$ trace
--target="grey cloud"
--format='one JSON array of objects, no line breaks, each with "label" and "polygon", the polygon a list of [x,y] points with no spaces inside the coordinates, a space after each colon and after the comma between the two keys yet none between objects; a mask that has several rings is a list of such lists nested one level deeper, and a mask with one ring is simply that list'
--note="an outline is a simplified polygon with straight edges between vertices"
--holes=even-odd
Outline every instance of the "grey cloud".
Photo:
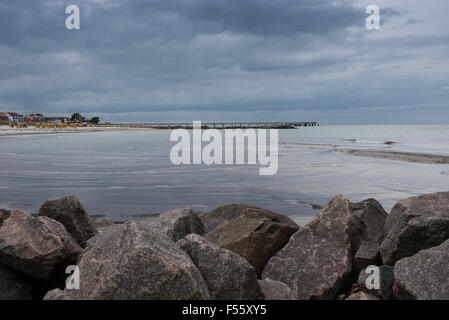
[{"label": "grey cloud", "polygon": [[[206,118],[223,117],[236,120],[253,114],[254,120],[280,116],[293,117],[313,116],[313,120],[340,119],[330,115],[337,111],[364,110],[371,115],[374,108],[382,108],[383,115],[397,106],[428,103],[441,112],[441,103],[449,98],[443,87],[447,86],[449,33],[440,25],[434,25],[405,10],[382,8],[382,29],[373,33],[364,29],[365,9],[354,1],[296,0],[151,0],[51,0],[34,1],[16,0],[0,2],[0,109],[57,114],[66,114],[76,110],[90,114],[100,114],[115,120],[175,120],[179,117],[202,116]],[[65,6],[78,3],[81,10],[81,31],[65,31]],[[396,31],[418,26],[427,22],[426,33],[402,34]],[[389,25],[399,17],[406,21]]]}]

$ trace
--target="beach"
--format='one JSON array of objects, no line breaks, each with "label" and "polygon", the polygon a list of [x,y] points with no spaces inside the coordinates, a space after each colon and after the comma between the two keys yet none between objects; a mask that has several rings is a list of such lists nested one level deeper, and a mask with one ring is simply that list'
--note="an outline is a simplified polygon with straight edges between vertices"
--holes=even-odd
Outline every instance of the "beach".
[{"label": "beach", "polygon": [[42,134],[49,134],[72,133],[82,133],[93,132],[112,131],[135,130],[155,130],[150,128],[137,128],[123,127],[113,126],[109,127],[101,126],[88,127],[66,128],[37,128],[33,127],[19,128],[12,128],[6,125],[2,125],[0,128],[0,137],[9,136],[31,135]]}]

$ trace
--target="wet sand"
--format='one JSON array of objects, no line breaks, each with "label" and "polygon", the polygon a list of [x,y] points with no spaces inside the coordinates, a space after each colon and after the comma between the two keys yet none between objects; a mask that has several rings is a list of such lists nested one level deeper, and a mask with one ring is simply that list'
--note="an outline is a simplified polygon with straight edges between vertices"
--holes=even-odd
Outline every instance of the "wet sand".
[{"label": "wet sand", "polygon": [[350,150],[346,151],[341,151],[343,154],[355,156],[366,157],[372,158],[389,160],[402,161],[414,163],[437,164],[449,164],[449,156],[438,155],[432,154],[419,153],[405,152],[385,151],[367,150]]}]

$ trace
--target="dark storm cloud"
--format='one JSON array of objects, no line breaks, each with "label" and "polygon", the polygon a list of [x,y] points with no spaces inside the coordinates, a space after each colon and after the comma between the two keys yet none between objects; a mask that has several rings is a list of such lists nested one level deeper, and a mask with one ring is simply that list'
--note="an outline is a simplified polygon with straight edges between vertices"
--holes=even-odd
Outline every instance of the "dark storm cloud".
[{"label": "dark storm cloud", "polygon": [[266,36],[271,35],[288,36],[299,32],[306,33],[324,34],[333,31],[355,24],[361,23],[363,18],[358,9],[352,6],[351,2],[347,1],[334,2],[326,0],[283,0],[271,1],[249,0],[197,0],[183,1],[170,0],[150,2],[149,10],[154,9],[168,14],[175,13],[183,20],[192,21],[195,25],[203,27],[201,31],[212,32],[222,32],[249,33]]},{"label": "dark storm cloud", "polygon": [[[17,0],[0,2],[0,109],[53,114],[66,114],[76,110],[117,120],[186,119],[195,118],[264,119],[278,116],[299,118],[312,116],[317,120],[333,122],[324,111],[384,108],[414,104],[433,103],[436,110],[441,110],[441,102],[448,98],[447,81],[447,67],[448,29],[418,15],[419,9],[410,0],[397,7],[382,6],[382,26],[380,31],[367,31],[364,26],[366,2],[362,1],[294,0],[128,0],[44,0],[38,1]],[[79,5],[81,12],[81,30],[69,31],[65,30],[65,7],[71,4]],[[402,32],[411,28],[419,32]]]}]

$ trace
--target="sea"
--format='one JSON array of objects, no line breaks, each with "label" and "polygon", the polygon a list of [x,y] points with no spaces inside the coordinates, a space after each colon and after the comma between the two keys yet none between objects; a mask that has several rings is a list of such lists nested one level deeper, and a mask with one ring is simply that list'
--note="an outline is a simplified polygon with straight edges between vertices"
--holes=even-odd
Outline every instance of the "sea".
[{"label": "sea", "polygon": [[356,149],[399,151],[449,155],[449,125],[397,125],[323,126],[279,130],[279,168],[277,174],[270,176],[259,175],[260,165],[173,165],[170,159],[170,151],[175,143],[170,141],[170,130],[137,130],[14,136],[0,137],[0,208],[17,209],[33,213],[38,211],[40,206],[45,200],[75,194],[90,214],[104,215],[116,221],[144,218],[149,215],[180,207],[191,207],[199,213],[207,212],[218,206],[234,203],[241,203],[259,206],[289,216],[301,225],[309,222],[334,195],[341,194],[354,203],[369,198],[376,198],[388,212],[398,200],[420,194],[441,191],[449,191],[449,164],[424,164],[358,157],[344,154],[339,151]]}]

